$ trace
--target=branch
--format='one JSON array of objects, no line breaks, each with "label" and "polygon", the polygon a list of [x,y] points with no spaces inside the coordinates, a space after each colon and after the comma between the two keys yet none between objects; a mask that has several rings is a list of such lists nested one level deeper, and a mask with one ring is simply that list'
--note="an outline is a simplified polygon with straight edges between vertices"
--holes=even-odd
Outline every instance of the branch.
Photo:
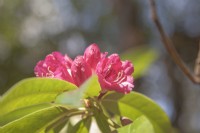
[{"label": "branch", "polygon": [[199,49],[198,53],[195,64],[195,69],[194,70],[195,76],[199,78],[198,80],[200,80],[200,40],[199,43]]},{"label": "branch", "polygon": [[[163,43],[168,52],[174,61],[179,67],[183,72],[193,83],[200,84],[200,78],[199,76],[195,74],[195,75],[192,73],[190,71],[181,58],[177,52],[172,42],[172,41],[165,32],[158,18],[156,9],[156,5],[154,0],[150,0],[150,2],[152,18],[159,32]],[[196,70],[196,67],[195,68]]]}]

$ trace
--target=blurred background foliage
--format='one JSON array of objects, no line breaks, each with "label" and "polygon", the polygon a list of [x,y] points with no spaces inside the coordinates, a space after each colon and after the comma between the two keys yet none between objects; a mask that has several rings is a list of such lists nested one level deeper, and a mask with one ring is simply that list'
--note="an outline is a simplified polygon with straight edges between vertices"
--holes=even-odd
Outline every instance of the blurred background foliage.
[{"label": "blurred background foliage", "polygon": [[[2,94],[7,90],[15,83],[21,79],[34,76],[33,71],[35,64],[40,60],[53,51],[60,51],[64,54],[65,53],[74,58],[77,54],[82,54],[87,45],[95,42],[99,45],[102,51],[122,53],[123,58],[133,60],[135,67],[135,76],[140,78],[135,79],[135,90],[144,93],[153,99],[166,111],[175,127],[182,133],[200,133],[200,86],[192,83],[188,80],[172,61],[162,44],[158,33],[150,17],[149,0],[54,0],[0,0],[0,94]],[[170,0],[166,1],[160,0],[156,0],[158,7],[158,13],[162,23],[167,33],[171,36],[180,55],[192,71],[193,69],[198,50],[198,41],[200,34],[200,0]],[[150,65],[153,60],[154,64]]]}]

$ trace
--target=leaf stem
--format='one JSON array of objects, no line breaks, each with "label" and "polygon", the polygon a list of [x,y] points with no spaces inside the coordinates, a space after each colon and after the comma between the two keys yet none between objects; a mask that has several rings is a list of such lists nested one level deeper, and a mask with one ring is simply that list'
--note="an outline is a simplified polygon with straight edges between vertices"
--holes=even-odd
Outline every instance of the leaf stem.
[{"label": "leaf stem", "polygon": [[106,91],[101,91],[101,92],[97,99],[99,100],[108,92]]}]

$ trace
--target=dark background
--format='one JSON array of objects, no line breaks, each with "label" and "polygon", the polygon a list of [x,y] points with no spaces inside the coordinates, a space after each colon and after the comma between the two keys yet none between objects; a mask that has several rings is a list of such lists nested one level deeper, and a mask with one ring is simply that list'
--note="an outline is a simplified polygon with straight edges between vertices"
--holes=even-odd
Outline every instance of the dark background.
[{"label": "dark background", "polygon": [[[150,9],[148,0],[13,0],[0,0],[0,94],[4,93],[15,83],[21,79],[34,76],[33,69],[37,62],[53,51],[60,51],[64,54],[65,53],[74,58],[77,54],[82,54],[87,45],[95,42],[99,45],[102,51],[114,52],[119,53],[131,48],[135,49],[140,46],[147,45],[157,51],[158,57],[156,61],[151,65],[145,75],[135,81],[136,86],[135,90],[141,92],[155,100],[168,114],[174,126],[182,133],[200,133],[200,86],[191,83],[174,63],[166,51],[162,43],[158,32],[150,17]],[[156,0],[158,9],[158,13],[165,30],[173,40],[176,48],[182,58],[192,71],[193,69],[198,50],[198,44],[200,33],[200,0]]]}]

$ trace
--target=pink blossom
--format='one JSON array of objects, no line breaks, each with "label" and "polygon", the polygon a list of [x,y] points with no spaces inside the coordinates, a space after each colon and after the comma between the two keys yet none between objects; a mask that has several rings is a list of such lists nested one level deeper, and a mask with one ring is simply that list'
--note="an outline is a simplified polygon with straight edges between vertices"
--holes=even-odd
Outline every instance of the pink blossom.
[{"label": "pink blossom", "polygon": [[46,56],[45,60],[39,61],[35,67],[34,70],[37,77],[47,77],[56,78],[64,80],[66,80],[73,83],[73,80],[71,76],[71,71],[70,69],[72,62],[71,58],[66,55],[64,57],[61,53],[57,52],[53,52],[53,53]]},{"label": "pink blossom", "polygon": [[92,75],[92,70],[90,66],[90,64],[88,64],[85,60],[83,56],[77,56],[72,64],[71,68],[72,76],[74,80],[74,83],[78,86],[79,86]]},{"label": "pink blossom", "polygon": [[87,62],[94,71],[96,68],[96,66],[99,61],[101,57],[101,55],[99,47],[98,48],[97,44],[93,43],[95,44],[92,44],[88,47],[86,49],[84,53],[84,58],[86,62],[86,64]]},{"label": "pink blossom", "polygon": [[98,77],[99,82],[102,88],[102,90],[109,90],[116,91],[121,93],[125,93],[125,94],[130,92],[134,86],[133,83],[133,77],[130,75],[133,73],[134,69],[132,64],[128,61],[121,61],[119,56],[117,54],[113,54],[108,57],[105,56],[107,56],[107,52],[103,53],[101,53],[99,47],[95,44],[91,44],[85,51],[83,56],[77,56],[74,60],[74,61],[69,57],[67,55],[63,56],[61,53],[57,52],[53,52],[53,53],[46,56],[45,60],[39,61],[36,66],[34,70],[37,77],[48,77],[61,79],[73,83],[78,86],[80,86],[84,82],[94,73],[96,73]]},{"label": "pink blossom", "polygon": [[130,92],[134,86],[133,83],[133,77],[130,75],[134,72],[132,64],[128,61],[121,61],[119,56],[117,54],[113,54],[108,57],[105,57],[101,59],[97,65],[96,72],[97,73],[100,84],[103,90],[113,90],[121,93],[125,93],[125,94]]}]

